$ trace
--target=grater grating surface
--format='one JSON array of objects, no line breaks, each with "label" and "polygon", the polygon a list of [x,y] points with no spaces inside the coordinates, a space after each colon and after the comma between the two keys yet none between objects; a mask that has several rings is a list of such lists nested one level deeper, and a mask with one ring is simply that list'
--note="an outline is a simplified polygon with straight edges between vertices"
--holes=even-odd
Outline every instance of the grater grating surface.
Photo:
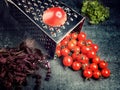
[{"label": "grater grating surface", "polygon": [[[15,0],[11,1],[13,0],[7,0],[13,4],[18,8],[31,20],[45,33],[53,40],[57,43],[59,43],[66,35],[68,33],[74,29],[76,25],[77,26],[80,22],[82,18],[83,20],[83,17],[72,9],[66,6],[64,3],[53,0]],[[51,27],[43,23],[42,18],[43,13],[47,8],[51,8],[49,7],[59,7],[63,8],[63,11],[64,9],[67,15],[67,20],[65,24],[60,27]]]},{"label": "grater grating surface", "polygon": [[[12,0],[8,0],[10,9],[10,11],[13,17],[19,22],[26,32],[26,37],[29,38],[29,37],[35,39],[40,47],[49,57],[49,59],[53,59],[54,58],[55,50],[57,43],[59,43],[66,35],[72,31],[75,31],[80,32],[81,29],[84,21],[84,18],[79,14],[73,10],[62,3],[56,1],[50,0],[14,0],[14,3]],[[55,7],[53,6],[58,6],[64,9],[67,13],[67,20],[65,24],[63,26],[59,27],[52,27],[45,25],[42,21],[42,17],[43,11],[50,7]]]}]

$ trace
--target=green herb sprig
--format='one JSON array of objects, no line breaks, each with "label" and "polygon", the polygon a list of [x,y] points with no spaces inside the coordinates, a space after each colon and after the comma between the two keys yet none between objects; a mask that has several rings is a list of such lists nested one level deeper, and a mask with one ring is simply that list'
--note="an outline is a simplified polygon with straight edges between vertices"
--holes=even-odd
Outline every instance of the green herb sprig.
[{"label": "green herb sprig", "polygon": [[82,14],[88,16],[89,20],[90,23],[93,24],[99,24],[99,23],[104,21],[109,18],[109,8],[104,6],[103,7],[103,3],[102,5],[98,0],[84,0],[83,3],[83,5],[81,11]]}]

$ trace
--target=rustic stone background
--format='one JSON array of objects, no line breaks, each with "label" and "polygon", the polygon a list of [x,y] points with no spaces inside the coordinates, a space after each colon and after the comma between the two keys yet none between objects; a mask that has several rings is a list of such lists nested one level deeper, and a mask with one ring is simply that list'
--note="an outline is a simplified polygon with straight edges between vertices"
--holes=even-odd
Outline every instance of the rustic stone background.
[{"label": "rustic stone background", "polygon": [[[106,6],[110,7],[110,18],[104,22],[98,25],[89,25],[86,20],[83,26],[82,31],[86,32],[87,34],[87,38],[89,38],[93,40],[93,42],[99,45],[99,50],[98,54],[101,58],[106,60],[109,64],[109,68],[110,68],[112,74],[111,74],[110,78],[101,80],[95,80],[91,79],[90,81],[84,81],[81,75],[81,71],[75,72],[69,69],[65,70],[64,69],[61,64],[61,62],[58,58],[58,60],[50,60],[52,72],[52,77],[50,81],[49,82],[43,81],[41,86],[40,90],[120,90],[120,76],[119,78],[120,72],[120,52],[120,17],[119,0],[101,0],[102,3]],[[8,28],[6,30],[4,26],[2,23],[4,22],[0,22],[0,47],[2,47],[6,45],[10,46],[14,46],[19,44],[19,43],[24,37],[24,29],[18,32],[17,30],[8,30],[12,28]],[[61,0],[69,6],[76,10],[76,11],[80,12],[81,4],[82,1],[80,0]],[[23,89],[25,90],[32,90],[33,86],[34,86],[34,82],[30,79],[30,82],[28,86]],[[1,88],[0,90],[2,90]]]}]

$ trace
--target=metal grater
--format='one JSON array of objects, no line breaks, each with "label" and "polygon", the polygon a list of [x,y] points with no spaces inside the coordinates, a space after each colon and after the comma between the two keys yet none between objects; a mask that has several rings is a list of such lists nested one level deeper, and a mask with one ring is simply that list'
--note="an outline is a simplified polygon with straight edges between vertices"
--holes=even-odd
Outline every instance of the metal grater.
[{"label": "metal grater", "polygon": [[[28,24],[33,25],[35,25],[36,26],[36,30],[30,30],[30,34],[41,44],[44,49],[45,47],[45,49],[51,58],[55,57],[54,56],[55,50],[56,45],[69,33],[74,30],[77,30],[75,31],[80,32],[82,26],[85,18],[83,17],[78,13],[74,10],[65,5],[64,3],[53,0],[7,0],[10,4],[14,5],[21,14],[22,11],[22,18],[26,18],[26,19],[24,19],[23,23],[28,22],[26,23],[31,22]],[[43,23],[42,18],[43,13],[47,8],[51,8],[49,7],[60,7],[64,9],[67,14],[67,20],[65,24],[59,27],[52,27],[47,25]],[[38,31],[37,29],[38,27],[39,29]],[[14,9],[13,7],[12,9]],[[16,15],[15,16],[16,18]],[[27,18],[27,21],[26,20]]]}]

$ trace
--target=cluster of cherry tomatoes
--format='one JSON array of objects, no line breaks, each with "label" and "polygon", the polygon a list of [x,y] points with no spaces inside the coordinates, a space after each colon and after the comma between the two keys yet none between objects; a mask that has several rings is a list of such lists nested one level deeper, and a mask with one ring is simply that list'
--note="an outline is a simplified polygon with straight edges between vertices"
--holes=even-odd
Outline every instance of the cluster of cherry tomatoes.
[{"label": "cluster of cherry tomatoes", "polygon": [[83,70],[82,71],[82,73],[85,78],[92,78],[99,79],[101,77],[108,78],[110,75],[110,69],[108,67],[108,63],[104,60],[101,59],[97,54],[99,48],[97,44],[93,43],[91,39],[87,39],[86,33],[84,32],[76,33],[78,32],[73,32],[69,33],[57,46],[56,49],[56,53],[57,57],[62,57],[62,62],[65,67],[69,67],[73,69],[75,71]]}]

